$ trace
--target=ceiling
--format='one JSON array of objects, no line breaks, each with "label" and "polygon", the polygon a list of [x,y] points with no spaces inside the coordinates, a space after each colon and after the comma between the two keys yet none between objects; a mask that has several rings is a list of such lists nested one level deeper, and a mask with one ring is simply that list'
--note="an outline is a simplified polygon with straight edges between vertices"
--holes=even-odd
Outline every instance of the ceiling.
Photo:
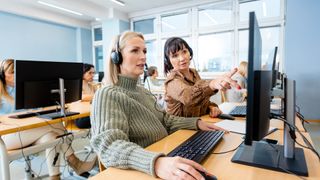
[{"label": "ceiling", "polygon": [[76,24],[81,23],[85,26],[93,22],[98,18],[101,20],[109,18],[114,16],[115,12],[122,17],[128,17],[128,14],[132,13],[175,4],[177,3],[194,2],[197,0],[120,0],[125,3],[125,6],[121,6],[112,2],[109,0],[41,0],[41,1],[74,11],[78,12],[82,14],[81,16],[62,11],[61,10],[46,6],[37,2],[40,0],[0,0],[0,11],[26,16],[63,23],[64,20],[70,22],[72,21]]}]

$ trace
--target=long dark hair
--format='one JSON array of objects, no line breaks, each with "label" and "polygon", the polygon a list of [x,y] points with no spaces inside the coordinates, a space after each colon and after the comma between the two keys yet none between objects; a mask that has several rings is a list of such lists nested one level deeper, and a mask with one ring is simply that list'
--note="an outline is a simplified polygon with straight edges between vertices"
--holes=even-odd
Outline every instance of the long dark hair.
[{"label": "long dark hair", "polygon": [[172,64],[171,64],[169,56],[171,52],[171,54],[173,54],[183,49],[184,47],[187,48],[190,54],[191,60],[193,57],[193,52],[191,48],[187,43],[186,41],[179,37],[172,37],[167,40],[164,47],[164,71],[165,75],[170,72],[173,68]]}]

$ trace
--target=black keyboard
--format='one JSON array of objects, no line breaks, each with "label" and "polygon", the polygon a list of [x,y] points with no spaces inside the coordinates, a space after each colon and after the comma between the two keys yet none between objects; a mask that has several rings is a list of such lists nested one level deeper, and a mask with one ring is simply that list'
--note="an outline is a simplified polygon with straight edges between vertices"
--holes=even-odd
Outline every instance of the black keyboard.
[{"label": "black keyboard", "polygon": [[235,106],[234,108],[229,114],[233,116],[243,117],[246,116],[246,109],[247,107],[243,105],[241,106]]},{"label": "black keyboard", "polygon": [[212,150],[222,138],[225,132],[221,131],[199,131],[196,133],[168,154],[167,156],[171,157],[178,156],[195,161],[196,162],[201,163],[204,159]]},{"label": "black keyboard", "polygon": [[13,115],[9,116],[9,118],[13,118],[18,119],[27,118],[40,115],[52,113],[61,111],[60,110],[60,108],[58,108],[56,109],[45,110],[34,112],[29,112],[21,114]]}]

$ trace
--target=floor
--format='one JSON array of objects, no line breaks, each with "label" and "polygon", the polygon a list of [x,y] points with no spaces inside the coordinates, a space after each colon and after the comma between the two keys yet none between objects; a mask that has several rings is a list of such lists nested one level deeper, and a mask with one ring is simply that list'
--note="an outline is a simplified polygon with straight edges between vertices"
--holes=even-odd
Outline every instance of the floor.
[{"label": "floor", "polygon": [[[39,177],[34,179],[39,179],[48,180],[48,174],[46,166],[44,153],[43,153],[36,156],[32,157],[32,168],[36,175],[41,176]],[[320,154],[320,122],[318,123],[314,123],[306,124],[305,126],[308,132],[309,132],[315,148]],[[20,159],[22,160],[17,160],[15,161],[10,164],[10,168],[11,174],[15,175],[11,177],[12,179],[13,180],[18,180],[25,179],[24,176],[24,169],[25,165],[24,160]],[[61,172],[63,172],[62,179],[65,180],[80,180],[87,179],[76,175],[73,175],[67,167],[61,167]],[[73,148],[77,151],[81,151],[84,145],[88,145],[88,139],[79,139],[81,140],[76,140],[73,144]],[[89,172],[93,175],[97,174],[98,172],[98,167]],[[77,155],[81,158],[87,157],[87,153],[81,153]],[[20,173],[15,173],[15,172],[19,172]]]},{"label": "floor", "polygon": [[[35,179],[49,180],[47,167],[45,159],[45,153],[41,153],[31,157],[31,165],[35,176],[34,180]],[[24,174],[25,170],[24,169],[26,165],[25,164],[25,160],[22,159],[14,161],[10,164],[10,168],[11,178],[13,180],[19,180],[26,179]],[[87,139],[76,139],[72,145],[73,148],[77,154],[78,157],[83,160],[83,159],[87,158],[88,162],[96,156],[93,154],[89,154],[89,158],[86,157],[88,157],[88,151],[87,151],[81,147],[83,147],[89,144],[89,140]],[[63,180],[81,180],[88,179],[83,177],[79,176],[72,172],[72,170],[65,165],[67,164],[63,161],[62,160],[61,165],[60,172],[62,172],[62,176],[61,176]],[[91,177],[99,172],[98,167],[95,167],[94,169],[90,171]],[[20,173],[15,173],[15,172],[19,172]]]}]

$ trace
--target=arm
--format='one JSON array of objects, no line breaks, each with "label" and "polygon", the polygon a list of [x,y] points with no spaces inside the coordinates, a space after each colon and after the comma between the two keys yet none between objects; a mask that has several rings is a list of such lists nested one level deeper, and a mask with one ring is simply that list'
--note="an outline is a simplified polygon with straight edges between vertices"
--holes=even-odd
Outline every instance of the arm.
[{"label": "arm", "polygon": [[164,122],[166,126],[169,133],[172,133],[180,129],[190,129],[197,130],[197,122],[199,119],[199,117],[193,117],[189,118],[181,117],[176,116],[165,113],[164,118]]},{"label": "arm", "polygon": [[156,159],[164,154],[150,152],[145,150],[137,144],[130,142],[129,137],[129,127],[127,114],[124,107],[126,105],[119,104],[121,96],[117,92],[110,88],[103,88],[95,93],[92,107],[91,122],[92,126],[91,131],[92,133],[91,144],[97,154],[98,154],[101,161],[106,167],[114,167],[126,169],[130,168],[138,170],[149,174],[155,176],[154,165]]},{"label": "arm", "polygon": [[193,85],[189,85],[185,82],[183,80],[179,79],[176,78],[166,83],[166,90],[167,96],[171,96],[174,99],[179,101],[183,104],[186,105],[190,105],[198,103],[202,101],[205,97],[213,95],[215,93],[209,86],[209,82],[204,80],[199,80]]}]

